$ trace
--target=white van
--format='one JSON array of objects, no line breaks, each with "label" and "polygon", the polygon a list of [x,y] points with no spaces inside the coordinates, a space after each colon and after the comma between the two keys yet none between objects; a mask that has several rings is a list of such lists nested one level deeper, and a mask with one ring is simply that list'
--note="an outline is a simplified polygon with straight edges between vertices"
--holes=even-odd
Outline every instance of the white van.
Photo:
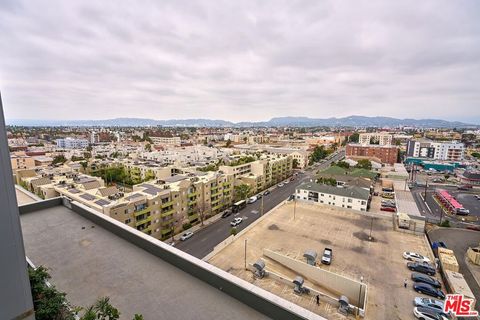
[{"label": "white van", "polygon": [[255,196],[253,196],[251,197],[247,200],[248,205],[249,204],[251,204],[257,201],[257,197]]}]

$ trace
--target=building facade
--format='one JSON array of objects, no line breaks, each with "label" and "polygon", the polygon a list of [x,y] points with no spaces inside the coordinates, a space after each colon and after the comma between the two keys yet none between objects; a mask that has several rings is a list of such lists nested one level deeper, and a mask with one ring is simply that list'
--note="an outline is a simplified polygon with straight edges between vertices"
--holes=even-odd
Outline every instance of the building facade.
[{"label": "building facade", "polygon": [[62,139],[57,139],[56,142],[58,148],[67,149],[75,149],[84,148],[88,147],[89,143],[90,142],[86,139],[78,139],[74,138],[69,137]]},{"label": "building facade", "polygon": [[407,157],[411,157],[428,158],[436,160],[455,161],[463,161],[465,153],[465,147],[463,143],[457,142],[443,142],[423,141],[409,140],[407,143]]},{"label": "building facade", "polygon": [[391,134],[384,132],[375,132],[373,133],[360,133],[359,136],[359,144],[365,145],[376,144],[383,146],[388,146],[392,145],[392,140],[393,138]]},{"label": "building facade", "polygon": [[309,182],[302,184],[296,188],[295,196],[296,200],[317,203],[361,211],[367,211],[369,206],[370,191],[363,188],[351,186],[344,188]]},{"label": "building facade", "polygon": [[398,148],[393,146],[370,145],[352,144],[348,144],[346,147],[346,157],[356,160],[361,159],[367,159],[383,163],[392,165],[397,162],[398,158]]}]

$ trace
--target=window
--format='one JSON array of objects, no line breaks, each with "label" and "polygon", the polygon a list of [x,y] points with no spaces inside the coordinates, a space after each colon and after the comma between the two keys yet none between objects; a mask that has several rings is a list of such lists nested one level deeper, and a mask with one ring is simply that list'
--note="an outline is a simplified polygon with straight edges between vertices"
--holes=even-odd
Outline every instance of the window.
[{"label": "window", "polygon": [[348,198],[348,203],[352,203],[352,199],[350,198]]},{"label": "window", "polygon": [[352,207],[353,206],[347,205],[347,208],[351,209]]},{"label": "window", "polygon": [[366,203],[366,201],[361,201],[361,205],[365,205]]},{"label": "window", "polygon": [[129,224],[131,221],[131,219],[129,218],[125,220],[125,224]]}]

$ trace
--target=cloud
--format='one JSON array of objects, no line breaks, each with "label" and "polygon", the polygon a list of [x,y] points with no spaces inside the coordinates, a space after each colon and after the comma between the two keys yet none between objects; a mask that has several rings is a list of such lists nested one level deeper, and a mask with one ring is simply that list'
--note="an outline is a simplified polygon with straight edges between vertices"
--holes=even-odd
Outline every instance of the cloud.
[{"label": "cloud", "polygon": [[353,114],[454,119],[480,119],[480,3],[476,1],[333,1],[136,1],[39,1],[0,1],[0,28],[2,35],[0,46],[0,86],[7,118],[52,119],[98,119],[116,117],[146,117],[158,119],[181,118],[221,118],[234,121],[265,120],[275,116],[302,116],[319,117],[344,116]]}]

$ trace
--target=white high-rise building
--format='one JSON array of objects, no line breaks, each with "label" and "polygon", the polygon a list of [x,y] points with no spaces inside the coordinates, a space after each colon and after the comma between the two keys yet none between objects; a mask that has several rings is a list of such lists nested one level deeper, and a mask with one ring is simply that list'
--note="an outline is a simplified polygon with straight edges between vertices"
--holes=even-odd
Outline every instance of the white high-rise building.
[{"label": "white high-rise building", "polygon": [[65,149],[74,149],[85,148],[89,145],[89,141],[86,139],[78,139],[74,138],[68,137],[64,139],[57,139],[56,142],[57,143],[57,147]]},{"label": "white high-rise building", "polygon": [[407,157],[415,157],[428,158],[436,160],[455,161],[463,161],[465,152],[465,147],[463,143],[453,141],[451,142],[442,142],[424,141],[420,141],[410,140],[407,144]]}]

